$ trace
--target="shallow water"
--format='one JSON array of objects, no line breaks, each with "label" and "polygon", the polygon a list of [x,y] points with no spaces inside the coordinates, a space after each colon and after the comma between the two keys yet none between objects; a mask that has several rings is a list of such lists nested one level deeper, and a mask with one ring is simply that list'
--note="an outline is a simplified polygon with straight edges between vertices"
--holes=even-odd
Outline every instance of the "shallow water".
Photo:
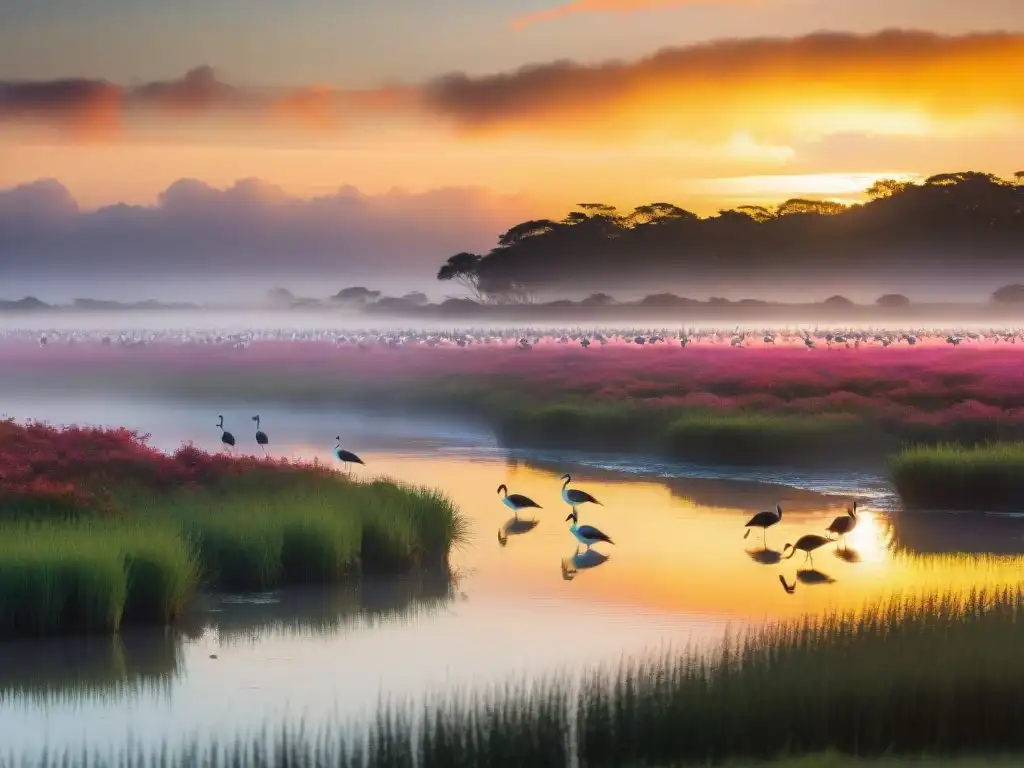
[{"label": "shallow water", "polygon": [[[15,753],[43,746],[107,746],[128,740],[176,743],[182,735],[252,731],[290,717],[315,724],[372,711],[381,696],[401,697],[582,668],[662,646],[713,643],[728,628],[834,608],[853,608],[893,592],[939,587],[961,590],[1015,581],[1024,544],[1024,520],[1004,517],[901,517],[883,479],[873,475],[736,470],[690,466],[613,456],[503,451],[486,432],[453,422],[347,413],[326,414],[265,408],[260,414],[274,454],[329,460],[336,433],[368,463],[356,475],[384,475],[439,487],[451,496],[470,520],[471,538],[453,557],[455,582],[419,577],[377,582],[346,590],[306,590],[242,596],[204,595],[172,631],[126,632],[123,637],[0,643],[0,746]],[[153,445],[170,450],[189,438],[205,449],[219,449],[218,412],[244,447],[253,429],[249,411],[140,402],[6,401],[3,410],[17,418],[130,426],[151,433]],[[604,504],[580,508],[581,521],[603,529],[616,543],[576,558],[557,479],[565,471]],[[806,564],[802,555],[780,560],[782,546],[804,533],[821,532],[854,495],[864,507],[847,549],[827,544]],[[510,515],[494,491],[500,482],[540,503],[536,524],[506,525]],[[744,524],[752,513],[780,503],[784,521],[768,531],[766,548],[758,531],[743,540]]]}]

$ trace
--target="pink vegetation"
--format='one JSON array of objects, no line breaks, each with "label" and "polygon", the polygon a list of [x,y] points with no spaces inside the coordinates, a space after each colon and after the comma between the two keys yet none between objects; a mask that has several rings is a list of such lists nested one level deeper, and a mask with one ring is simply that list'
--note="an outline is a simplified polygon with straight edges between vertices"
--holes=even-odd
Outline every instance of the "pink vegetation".
[{"label": "pink vegetation", "polygon": [[23,425],[8,420],[0,422],[0,506],[14,502],[33,502],[69,510],[96,509],[109,512],[114,511],[109,489],[131,487],[156,490],[189,487],[204,488],[221,479],[263,470],[280,471],[320,471],[317,466],[290,463],[286,461],[210,454],[186,444],[169,456],[149,446],[145,436],[129,430],[72,427],[60,429],[37,423]]},{"label": "pink vegetation", "polygon": [[326,343],[263,342],[238,350],[226,347],[156,344],[134,349],[103,347],[29,348],[24,346],[0,348],[0,369],[28,371],[38,379],[74,383],[92,380],[117,381],[142,393],[151,385],[162,393],[188,389],[189,381],[217,378],[245,392],[248,382],[271,382],[271,391],[287,391],[290,382],[302,382],[305,391],[431,387],[444,380],[460,386],[516,391],[539,404],[571,395],[660,406],[793,413],[841,412],[902,421],[1024,419],[1024,347],[996,346],[864,347],[860,349],[749,348],[610,345],[583,349],[574,344],[545,343],[525,352],[510,345],[475,345],[467,348],[410,346],[394,349],[376,346],[365,350]]}]

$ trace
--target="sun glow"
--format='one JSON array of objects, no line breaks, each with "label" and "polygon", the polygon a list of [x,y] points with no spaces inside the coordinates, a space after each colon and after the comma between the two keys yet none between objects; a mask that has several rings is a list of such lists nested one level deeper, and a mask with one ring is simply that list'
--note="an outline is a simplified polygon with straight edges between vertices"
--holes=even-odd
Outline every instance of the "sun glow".
[{"label": "sun glow", "polygon": [[778,199],[806,195],[847,198],[860,196],[879,179],[885,178],[906,181],[918,181],[919,175],[897,172],[868,173],[777,174],[705,179],[690,183],[691,189],[702,194],[730,197]]}]

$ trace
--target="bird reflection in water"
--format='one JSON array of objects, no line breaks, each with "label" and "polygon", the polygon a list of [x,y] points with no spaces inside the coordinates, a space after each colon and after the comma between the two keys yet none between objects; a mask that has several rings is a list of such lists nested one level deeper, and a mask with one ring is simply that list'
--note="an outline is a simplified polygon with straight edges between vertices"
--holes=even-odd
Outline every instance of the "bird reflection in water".
[{"label": "bird reflection in water", "polygon": [[837,548],[834,552],[835,557],[848,563],[853,564],[862,562],[863,559],[860,553],[855,549],[847,547],[843,548]]},{"label": "bird reflection in water", "polygon": [[595,550],[585,550],[583,553],[577,552],[572,556],[561,561],[561,566],[562,576],[564,580],[571,580],[576,577],[579,571],[593,569],[603,564],[609,560],[610,556],[606,555]]},{"label": "bird reflection in water", "polygon": [[782,560],[782,553],[776,550],[764,548],[763,549],[745,550],[747,554],[753,561],[762,565],[776,565]]},{"label": "bird reflection in water", "polygon": [[535,519],[522,519],[517,517],[513,517],[506,521],[498,531],[497,535],[499,544],[503,547],[507,545],[509,537],[521,535],[528,533],[533,530],[538,525],[539,521]]},{"label": "bird reflection in water", "polygon": [[779,573],[779,579],[785,591],[790,594],[794,593],[798,582],[805,586],[812,586],[835,583],[836,579],[816,569],[802,569],[796,571],[796,581],[792,584],[787,583],[784,575]]}]

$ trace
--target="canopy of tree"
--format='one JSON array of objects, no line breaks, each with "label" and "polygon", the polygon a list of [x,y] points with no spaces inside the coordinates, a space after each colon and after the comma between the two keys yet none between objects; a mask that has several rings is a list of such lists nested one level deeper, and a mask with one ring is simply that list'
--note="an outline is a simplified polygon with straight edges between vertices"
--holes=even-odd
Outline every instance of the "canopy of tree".
[{"label": "canopy of tree", "polygon": [[499,236],[497,246],[486,254],[459,253],[441,267],[437,279],[458,281],[477,298],[499,298],[549,289],[671,280],[685,281],[687,277],[729,277],[737,274],[775,276],[790,274],[830,276],[862,274],[864,270],[927,269],[969,260],[978,266],[1006,264],[1019,257],[1024,247],[1024,175],[1008,181],[981,171],[938,174],[920,183],[880,179],[867,192],[869,201],[849,207],[832,201],[791,199],[773,209],[745,205],[704,218],[665,201],[641,206],[626,214],[601,203],[584,203],[560,221],[545,219],[521,222]]},{"label": "canopy of tree", "polygon": [[1024,285],[1018,284],[1010,284],[1002,287],[993,292],[992,297],[994,301],[1001,303],[1024,303]]},{"label": "canopy of tree", "polygon": [[365,303],[374,301],[381,296],[381,292],[377,290],[371,290],[361,286],[354,286],[342,289],[332,297],[335,301],[353,303]]},{"label": "canopy of tree", "polygon": [[911,301],[907,296],[900,294],[886,294],[881,296],[876,300],[876,304],[881,307],[890,308],[897,308],[910,306]]}]

